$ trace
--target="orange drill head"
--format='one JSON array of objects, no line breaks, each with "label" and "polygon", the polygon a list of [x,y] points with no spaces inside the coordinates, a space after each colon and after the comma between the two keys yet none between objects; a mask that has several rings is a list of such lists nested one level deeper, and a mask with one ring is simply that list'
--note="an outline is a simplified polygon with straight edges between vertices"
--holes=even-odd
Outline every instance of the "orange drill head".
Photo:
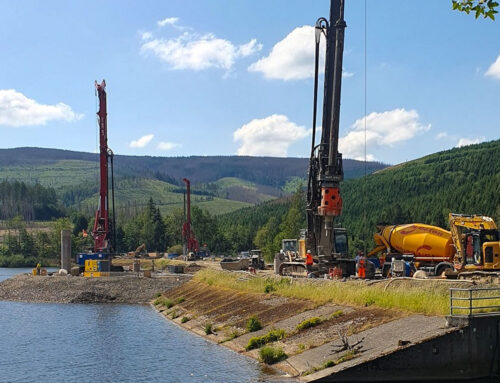
[{"label": "orange drill head", "polygon": [[339,187],[323,187],[321,191],[322,197],[321,201],[321,205],[318,209],[318,214],[324,216],[340,216],[342,209],[342,199],[340,195]]}]

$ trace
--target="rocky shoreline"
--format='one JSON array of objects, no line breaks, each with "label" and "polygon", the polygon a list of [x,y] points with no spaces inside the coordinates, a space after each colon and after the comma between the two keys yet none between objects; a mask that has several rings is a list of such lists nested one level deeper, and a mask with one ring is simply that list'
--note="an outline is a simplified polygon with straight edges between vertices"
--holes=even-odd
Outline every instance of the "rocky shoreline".
[{"label": "rocky shoreline", "polygon": [[184,274],[159,276],[152,278],[133,276],[120,276],[96,278],[90,278],[67,276],[34,276],[27,274],[21,274],[0,282],[0,301],[15,301],[33,303],[115,303],[144,304],[150,302],[158,293],[167,291],[181,285],[190,279],[191,275]]}]

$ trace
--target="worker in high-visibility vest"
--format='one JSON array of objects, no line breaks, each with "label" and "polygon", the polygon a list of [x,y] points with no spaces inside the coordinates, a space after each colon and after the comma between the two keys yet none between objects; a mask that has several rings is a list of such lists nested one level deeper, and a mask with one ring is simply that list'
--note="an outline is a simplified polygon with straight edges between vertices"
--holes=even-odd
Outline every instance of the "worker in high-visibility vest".
[{"label": "worker in high-visibility vest", "polygon": [[312,267],[314,262],[313,259],[313,257],[310,250],[307,250],[306,255],[306,263],[305,261],[307,271],[310,272],[312,271]]},{"label": "worker in high-visibility vest", "polygon": [[36,266],[36,275],[41,275],[41,263],[38,263]]}]

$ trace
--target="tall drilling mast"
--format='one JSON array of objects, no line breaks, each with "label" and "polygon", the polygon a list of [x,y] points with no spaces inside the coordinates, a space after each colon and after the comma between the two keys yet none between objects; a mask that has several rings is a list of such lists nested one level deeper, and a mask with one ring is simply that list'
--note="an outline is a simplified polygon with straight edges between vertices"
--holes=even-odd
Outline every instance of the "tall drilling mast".
[{"label": "tall drilling mast", "polygon": [[[340,195],[339,185],[343,178],[342,155],[338,151],[340,104],[344,39],[344,32],[346,25],[344,18],[344,0],[331,0],[330,15],[329,21],[324,18],[317,19],[315,30],[316,34],[316,50],[314,96],[313,125],[312,143],[309,170],[306,213],[308,227],[306,236],[307,246],[316,256],[322,255],[328,257],[334,256],[335,251],[333,221],[335,217],[341,215],[342,207],[342,199]],[[315,144],[318,82],[319,50],[321,34],[326,36],[326,49],[324,83],[323,108],[321,140],[319,144]]]},{"label": "tall drilling mast", "polygon": [[191,202],[190,195],[191,197],[190,188],[190,183],[189,179],[185,178],[182,180],[185,182],[186,186],[187,206],[185,206],[185,210],[186,220],[183,226],[183,235],[185,242],[187,252],[192,252],[197,253],[199,249],[199,244],[196,238],[192,229],[191,222]]},{"label": "tall drilling mast", "polygon": [[100,155],[100,176],[99,199],[99,204],[96,213],[93,231],[94,245],[94,252],[109,252],[111,249],[110,239],[111,235],[109,220],[108,187],[108,156],[113,153],[109,150],[107,140],[107,125],[106,84],[104,80],[99,84],[96,80],[95,85],[99,101],[99,111],[97,112],[99,129]]}]

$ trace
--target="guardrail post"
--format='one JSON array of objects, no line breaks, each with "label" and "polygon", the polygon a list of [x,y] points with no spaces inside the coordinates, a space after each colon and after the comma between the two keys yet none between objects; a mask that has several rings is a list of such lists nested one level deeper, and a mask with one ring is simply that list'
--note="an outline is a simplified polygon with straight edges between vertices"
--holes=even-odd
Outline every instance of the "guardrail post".
[{"label": "guardrail post", "polygon": [[473,293],[472,289],[469,289],[469,317],[472,317],[472,304],[473,300],[472,296],[473,294],[471,293]]},{"label": "guardrail post", "polygon": [[453,289],[450,289],[450,316],[453,316]]}]

